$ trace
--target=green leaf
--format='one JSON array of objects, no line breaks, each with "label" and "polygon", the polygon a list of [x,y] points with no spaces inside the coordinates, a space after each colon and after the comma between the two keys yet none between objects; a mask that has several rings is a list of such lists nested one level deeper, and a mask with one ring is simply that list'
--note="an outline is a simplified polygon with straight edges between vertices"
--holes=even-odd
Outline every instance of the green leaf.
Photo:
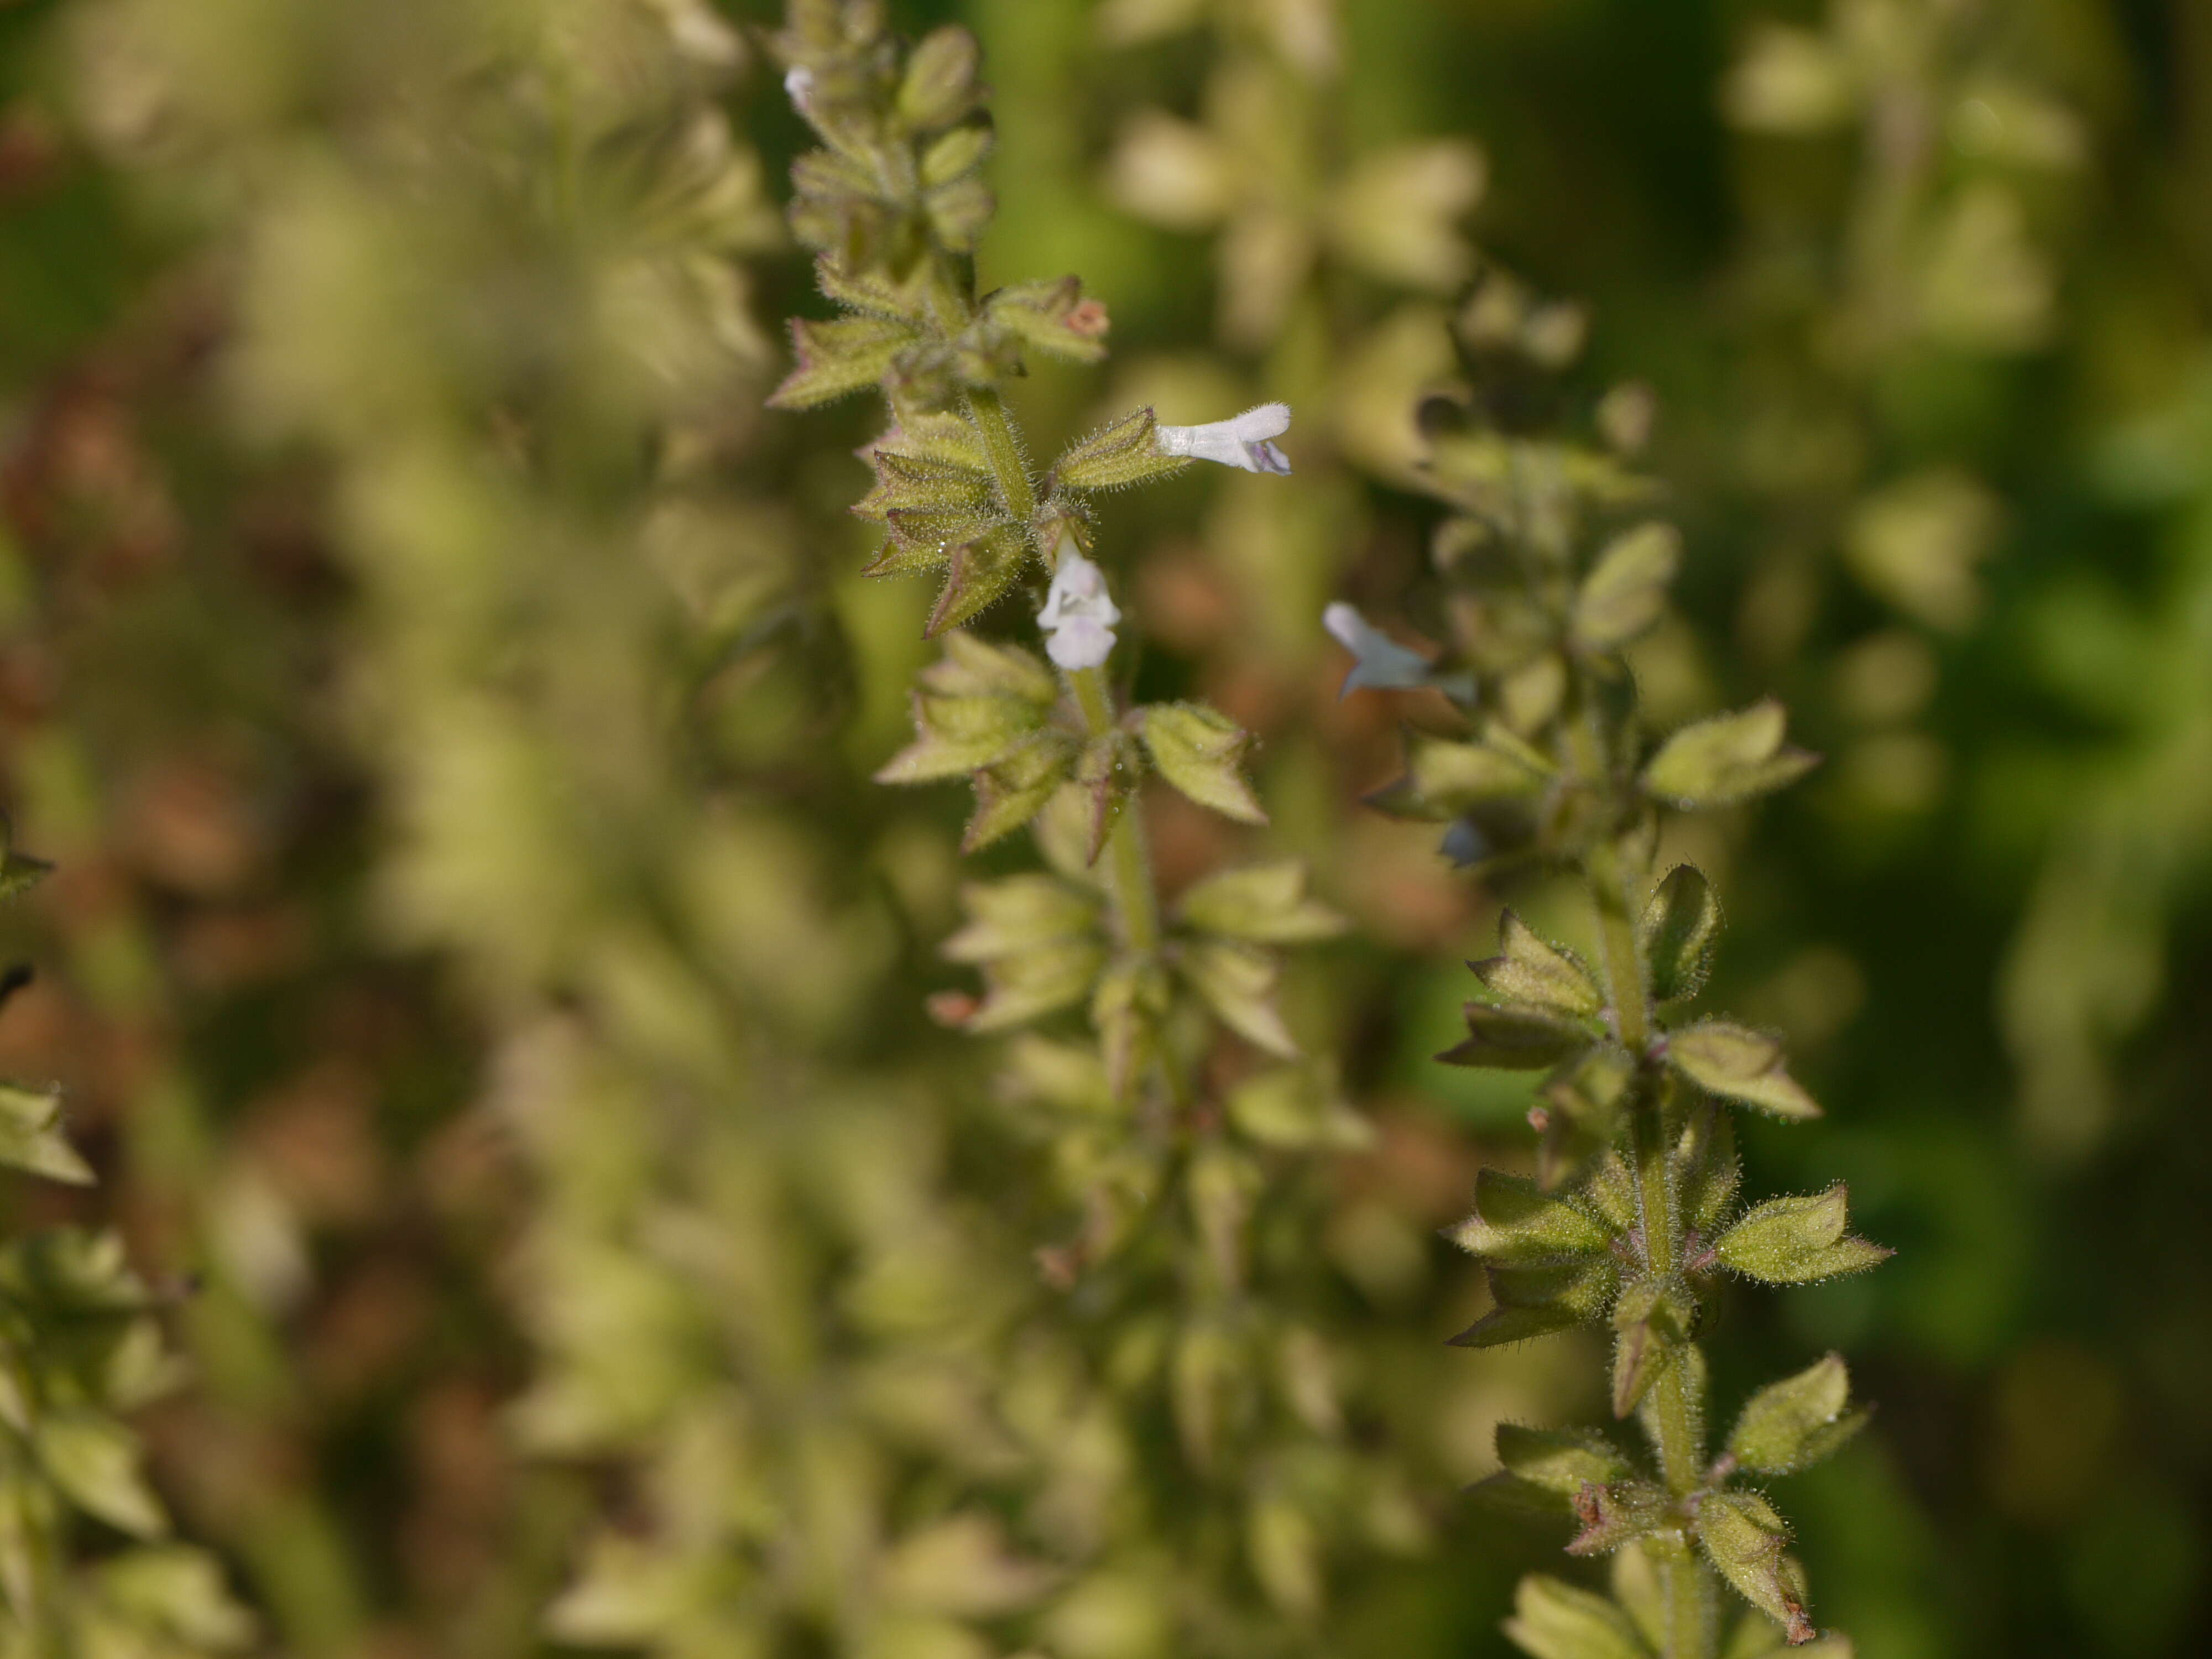
[{"label": "green leaf", "polygon": [[1743,711],[1694,723],[1673,733],[1646,766],[1642,782],[1651,795],[1685,809],[1713,808],[1746,800],[1786,786],[1818,763],[1816,756],[1783,744],[1787,714],[1780,703],[1769,699]]},{"label": "green leaf", "polygon": [[[963,633],[945,635],[944,658],[921,674],[921,688],[913,696],[917,741],[888,762],[875,775],[878,782],[908,785],[938,781],[1014,763],[1026,751],[1036,749],[1059,696],[1058,683],[1037,659],[1018,647],[992,646]],[[1018,763],[1006,783],[1012,785],[1035,771],[1039,761]]]},{"label": "green leaf", "polygon": [[1514,1265],[1537,1264],[1589,1255],[1606,1250],[1613,1234],[1602,1220],[1573,1200],[1545,1192],[1533,1182],[1486,1167],[1478,1176],[1474,1213],[1446,1231],[1446,1236],[1468,1252],[1486,1261]]},{"label": "green leaf", "polygon": [[1463,1010],[1469,1033],[1468,1039],[1436,1056],[1441,1063],[1497,1069],[1547,1069],[1592,1046],[1593,1039],[1584,1028],[1541,1008],[1521,1004],[1504,1007],[1472,1001]]},{"label": "green leaf", "polygon": [[1229,1093],[1224,1105],[1230,1122],[1239,1133],[1258,1145],[1291,1150],[1358,1151],[1373,1144],[1373,1125],[1350,1107],[1316,1066],[1297,1065],[1268,1068],[1241,1082]]},{"label": "green leaf", "polygon": [[252,1614],[230,1595],[220,1562],[204,1551],[178,1546],[131,1550],[101,1563],[95,1574],[95,1596],[104,1608],[141,1631],[155,1631],[169,1640],[202,1651],[232,1652],[252,1647],[258,1632]]},{"label": "green leaf", "polygon": [[1850,1379],[1842,1358],[1832,1353],[1804,1371],[1763,1388],[1747,1402],[1731,1433],[1727,1447],[1743,1468],[1760,1474],[1787,1474],[1808,1468],[1832,1454],[1863,1426],[1869,1413],[1847,1411]]},{"label": "green leaf", "polygon": [[[876,485],[850,509],[857,516],[886,523],[894,511],[968,514],[983,520],[1006,518],[994,481],[978,447],[963,455],[950,439],[948,428],[967,425],[953,416],[934,416],[927,422],[930,435],[927,447],[890,447],[888,440],[862,453],[876,474]],[[902,442],[913,442],[903,431],[897,434]]]},{"label": "green leaf", "polygon": [[1607,1486],[1626,1478],[1632,1471],[1628,1460],[1601,1434],[1591,1430],[1540,1430],[1500,1422],[1496,1431],[1496,1450],[1500,1463],[1508,1473],[1561,1498],[1572,1500],[1586,1485]]},{"label": "green leaf", "polygon": [[1613,1554],[1609,1583],[1614,1600],[1628,1614],[1644,1639],[1655,1653],[1663,1651],[1671,1613],[1668,1588],[1650,1552],[1639,1543],[1631,1543]]},{"label": "green leaf", "polygon": [[1019,579],[1030,550],[1026,538],[1012,526],[1000,526],[954,550],[948,562],[946,580],[925,628],[925,637],[935,637],[969,621],[1004,597]]},{"label": "green leaf", "polygon": [[1820,1108],[1786,1072],[1780,1039],[1727,1021],[1708,1020],[1675,1030],[1667,1036],[1666,1060],[1675,1071],[1712,1095],[1738,1102],[1785,1120],[1805,1120],[1820,1115]]},{"label": "green leaf", "polygon": [[863,268],[847,269],[825,255],[817,259],[814,269],[816,285],[823,295],[845,309],[880,319],[902,321],[918,331],[928,322],[927,305],[917,284],[895,283],[883,270]]},{"label": "green leaf", "polygon": [[1616,652],[1654,626],[1664,611],[1668,589],[1674,579],[1680,562],[1681,539],[1672,526],[1654,522],[1638,526],[1611,542],[1598,557],[1576,598],[1571,624],[1577,643],[1586,652],[1598,653]]},{"label": "green leaf", "polygon": [[1708,1494],[1698,1509],[1696,1528],[1700,1548],[1721,1575],[1754,1607],[1784,1625],[1791,1644],[1808,1641],[1816,1633],[1804,1610],[1808,1594],[1802,1567],[1785,1552],[1790,1533],[1778,1513],[1758,1494],[1741,1490],[1725,1490]]},{"label": "green leaf", "polygon": [[1723,924],[1720,906],[1704,875],[1692,866],[1677,866],[1661,881],[1639,922],[1639,941],[1650,968],[1653,997],[1662,1004],[1685,1001],[1701,990],[1707,978]]},{"label": "green leaf", "polygon": [[1369,798],[1371,805],[1390,815],[1440,821],[1457,817],[1481,805],[1504,801],[1528,801],[1543,794],[1554,769],[1545,757],[1498,725],[1492,725],[1480,742],[1462,742],[1410,732],[1407,740],[1406,778]]},{"label": "green leaf", "polygon": [[[978,236],[995,211],[995,199],[979,177],[970,173],[927,191],[923,203],[933,231],[947,250],[962,253],[972,252]],[[969,375],[970,383],[983,383],[987,376],[980,374]]]},{"label": "green leaf", "polygon": [[1239,770],[1239,761],[1250,738],[1228,718],[1208,708],[1189,703],[1150,705],[1142,710],[1140,734],[1160,776],[1187,798],[1237,821],[1252,824],[1265,823],[1266,816]]},{"label": "green leaf", "polygon": [[771,407],[796,410],[817,406],[876,385],[890,367],[893,357],[918,337],[915,325],[899,319],[878,316],[854,316],[824,321],[793,319],[790,325],[796,359],[795,368],[766,399]]},{"label": "green leaf", "polygon": [[994,503],[977,508],[892,508],[884,515],[896,547],[888,547],[862,574],[871,576],[906,573],[914,569],[931,568],[949,562],[961,545],[974,540],[1005,520]]},{"label": "green leaf", "polygon": [[1182,925],[1210,933],[1260,944],[1288,945],[1334,937],[1346,930],[1345,919],[1307,895],[1308,872],[1302,860],[1286,859],[1232,868],[1201,880],[1185,891],[1176,908]]},{"label": "green leaf", "polygon": [[1767,1283],[1802,1283],[1863,1271],[1892,1255],[1891,1250],[1844,1233],[1847,1217],[1847,1188],[1840,1182],[1820,1194],[1778,1198],[1756,1206],[1719,1237],[1713,1248],[1719,1262],[1735,1271]]},{"label": "green leaf", "polygon": [[1466,1330],[1449,1339],[1449,1345],[1480,1348],[1501,1346],[1569,1328],[1599,1318],[1612,1298],[1619,1280],[1619,1267],[1607,1257],[1559,1266],[1516,1267],[1492,1266],[1486,1273],[1497,1306]]},{"label": "green leaf", "polygon": [[70,1184],[92,1185],[95,1174],[58,1131],[62,1103],[58,1090],[40,1091],[0,1083],[0,1164]]},{"label": "green leaf", "polygon": [[990,153],[995,143],[995,132],[988,124],[977,123],[955,127],[934,141],[924,150],[920,165],[921,179],[926,188],[932,189],[951,183],[975,170]]},{"label": "green leaf", "polygon": [[995,883],[964,884],[960,894],[961,903],[972,920],[944,944],[941,953],[952,961],[979,963],[1093,934],[1100,923],[1099,896],[1047,874],[1016,875]]},{"label": "green leaf", "polygon": [[1595,1015],[1604,1005],[1604,997],[1586,966],[1570,951],[1546,941],[1527,927],[1510,908],[1502,913],[1500,926],[1501,955],[1469,964],[1478,979],[1504,1004],[1534,1004],[1577,1020]]},{"label": "green leaf", "polygon": [[1086,800],[1088,823],[1085,852],[1086,866],[1097,864],[1113,826],[1132,794],[1143,770],[1133,738],[1117,728],[1084,745],[1073,779]]},{"label": "green leaf", "polygon": [[1503,1626],[1508,1637],[1534,1659],[1651,1659],[1627,1614],[1605,1598],[1549,1577],[1531,1574],[1522,1578],[1516,1590],[1514,1615]]},{"label": "green leaf", "polygon": [[167,1530],[167,1516],[142,1474],[137,1439],[122,1425],[100,1413],[80,1408],[50,1409],[39,1421],[35,1442],[40,1462],[58,1489],[76,1506],[122,1531],[141,1538],[161,1537]]},{"label": "green leaf", "polygon": [[1006,1030],[1080,1002],[1091,994],[1107,955],[1098,934],[1099,896],[1052,876],[1033,874],[964,886],[960,897],[971,921],[941,947],[951,960],[984,963],[988,995],[963,1024],[972,1032]]},{"label": "green leaf", "polygon": [[1153,410],[1146,406],[1125,416],[1071,445],[1053,466],[1052,479],[1062,487],[1082,489],[1115,489],[1164,478],[1189,465],[1189,458],[1164,454],[1158,447],[1156,418]]},{"label": "green leaf", "polygon": [[974,36],[965,28],[949,25],[934,29],[912,49],[897,95],[896,106],[899,116],[915,131],[929,131],[957,121],[975,106],[984,92],[978,78],[980,50]]},{"label": "green leaf", "polygon": [[1735,1155],[1732,1118],[1727,1113],[1708,1108],[1698,1113],[1686,1127],[1673,1157],[1680,1212],[1689,1224],[1701,1235],[1710,1236],[1728,1212],[1740,1185],[1741,1168]]},{"label": "green leaf", "polygon": [[1221,1022],[1259,1048],[1284,1059],[1296,1059],[1300,1053],[1274,1005],[1279,966],[1268,952],[1225,940],[1188,944],[1177,956],[1176,965],[1182,976]]},{"label": "green leaf", "polygon": [[961,852],[970,854],[1030,823],[1043,809],[1057,788],[1069,778],[1073,757],[1071,744],[1035,739],[997,763],[972,775],[977,804],[963,835]]},{"label": "green leaf", "polygon": [[1073,939],[993,960],[985,968],[987,994],[981,1004],[961,1023],[967,1030],[980,1034],[1005,1030],[1082,1003],[1091,994],[1108,958],[1104,945],[1092,939]]},{"label": "green leaf", "polygon": [[1612,1375],[1611,1402],[1615,1418],[1625,1418],[1632,1413],[1675,1360],[1693,1325],[1697,1307],[1686,1285],[1675,1279],[1647,1279],[1626,1286],[1613,1310],[1612,1321],[1616,1334]]}]

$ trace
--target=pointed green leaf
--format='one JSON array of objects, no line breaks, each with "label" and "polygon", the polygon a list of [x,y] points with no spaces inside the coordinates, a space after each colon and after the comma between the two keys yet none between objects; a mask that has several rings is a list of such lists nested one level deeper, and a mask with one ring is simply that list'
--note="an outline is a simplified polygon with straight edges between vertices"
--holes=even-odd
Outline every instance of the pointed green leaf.
[{"label": "pointed green leaf", "polygon": [[892,318],[858,316],[823,321],[793,319],[790,325],[796,359],[795,368],[766,399],[771,407],[796,410],[817,406],[876,385],[889,368],[895,356],[918,337],[913,325]]},{"label": "pointed green leaf", "polygon": [[1534,1182],[1486,1167],[1478,1176],[1475,1212],[1445,1233],[1463,1249],[1486,1261],[1514,1265],[1533,1264],[1591,1255],[1605,1250],[1613,1235],[1602,1220],[1574,1201],[1541,1190]]},{"label": "pointed green leaf", "polygon": [[1571,1328],[1598,1318],[1611,1301],[1620,1275],[1611,1258],[1600,1257],[1561,1266],[1491,1267],[1486,1274],[1497,1306],[1473,1326],[1449,1340],[1450,1345],[1480,1348],[1499,1346]]},{"label": "pointed green leaf", "polygon": [[1799,1121],[1820,1115],[1820,1109],[1785,1070],[1783,1045],[1778,1038],[1726,1021],[1705,1020],[1674,1031],[1667,1037],[1667,1060],[1669,1066],[1711,1094],[1747,1104],[1779,1118]]},{"label": "pointed green leaf", "polygon": [[93,1171],[58,1131],[62,1105],[58,1090],[39,1091],[0,1083],[0,1164],[70,1184],[91,1185],[95,1178]]},{"label": "pointed green leaf", "polygon": [[1547,1069],[1591,1046],[1593,1040],[1586,1029],[1541,1008],[1522,1005],[1502,1008],[1481,1002],[1469,1002],[1462,1009],[1470,1036],[1464,1041],[1436,1057],[1443,1063],[1497,1069]]},{"label": "pointed green leaf", "polygon": [[1761,1474],[1787,1474],[1808,1468],[1832,1454],[1863,1426],[1869,1413],[1848,1411],[1849,1376],[1842,1358],[1832,1352],[1806,1370],[1762,1389],[1747,1402],[1730,1436],[1728,1448],[1743,1468]]},{"label": "pointed green leaf", "polygon": [[36,1442],[39,1462],[56,1485],[76,1506],[125,1532],[141,1538],[160,1537],[167,1531],[167,1519],[143,1475],[137,1439],[124,1425],[94,1411],[76,1408],[48,1411],[39,1421]]},{"label": "pointed green leaf", "polygon": [[1496,1431],[1496,1451],[1502,1468],[1515,1476],[1564,1499],[1572,1499],[1586,1484],[1603,1486],[1626,1479],[1632,1471],[1629,1462],[1603,1435],[1590,1430],[1539,1430],[1501,1422]]},{"label": "pointed green leaf", "polygon": [[954,550],[948,565],[946,580],[926,626],[925,637],[933,638],[967,622],[1003,598],[1018,582],[1030,550],[1025,538],[1011,527],[1002,526]]},{"label": "pointed green leaf", "polygon": [[1261,1049],[1285,1059],[1297,1059],[1300,1050],[1282,1021],[1274,1000],[1279,967],[1272,955],[1263,951],[1224,940],[1188,944],[1179,954],[1176,964],[1183,977],[1222,1023]]},{"label": "pointed green leaf", "polygon": [[1540,1574],[1522,1578],[1516,1590],[1515,1613],[1504,1627],[1508,1637],[1534,1659],[1651,1659],[1627,1615],[1606,1598]]},{"label": "pointed green leaf", "polygon": [[1509,908],[1502,912],[1500,926],[1501,955],[1469,964],[1478,978],[1502,1003],[1534,1004],[1575,1018],[1595,1015],[1604,1005],[1603,996],[1586,966],[1569,951],[1543,940]]},{"label": "pointed green leaf", "polygon": [[961,904],[970,918],[969,924],[943,944],[941,953],[955,962],[982,963],[1091,934],[1099,924],[1101,904],[1098,896],[1049,875],[1025,873],[993,883],[967,884],[960,890]]},{"label": "pointed green leaf", "polygon": [[1786,1551],[1789,1530],[1772,1507],[1755,1493],[1738,1489],[1711,1492],[1699,1507],[1697,1522],[1698,1541],[1707,1559],[1739,1594],[1767,1615],[1784,1624],[1792,1644],[1808,1641],[1816,1633],[1805,1612],[1808,1591],[1802,1568]]},{"label": "pointed green leaf", "polygon": [[1654,626],[1665,609],[1668,591],[1679,569],[1681,545],[1680,534],[1672,526],[1654,522],[1636,527],[1610,543],[1597,559],[1575,599],[1571,624],[1577,644],[1589,653],[1616,652]]},{"label": "pointed green leaf", "polygon": [[1200,881],[1184,892],[1176,908],[1182,924],[1207,933],[1255,943],[1278,945],[1309,942],[1340,934],[1347,925],[1342,917],[1307,896],[1308,873],[1303,860],[1290,859],[1231,868]]},{"label": "pointed green leaf", "polygon": [[1780,703],[1769,699],[1738,713],[1697,722],[1674,732],[1649,763],[1642,777],[1646,789],[1657,799],[1686,809],[1712,808],[1748,799],[1784,787],[1809,770],[1818,757],[1783,744],[1787,714]]},{"label": "pointed green leaf", "polygon": [[959,26],[947,25],[934,29],[912,49],[896,97],[897,115],[914,131],[930,131],[962,118],[982,96],[983,89],[978,77],[981,53],[974,35]]},{"label": "pointed green leaf", "polygon": [[1267,817],[1240,772],[1239,761],[1250,738],[1239,727],[1213,709],[1191,703],[1150,705],[1142,710],[1140,731],[1145,745],[1162,778],[1186,797],[1239,823],[1264,824]]},{"label": "pointed green leaf", "polygon": [[1872,1268],[1893,1252],[1845,1233],[1848,1189],[1840,1182],[1820,1194],[1778,1198],[1754,1206],[1719,1237],[1713,1248],[1719,1262],[1736,1272],[1768,1283],[1804,1283]]},{"label": "pointed green leaf", "polygon": [[1660,882],[1639,923],[1640,942],[1650,969],[1653,997],[1662,1003],[1680,1002],[1697,994],[1706,981],[1722,927],[1720,906],[1704,875],[1692,866],[1677,866]]},{"label": "pointed green leaf", "polygon": [[1041,738],[1029,743],[1005,759],[973,775],[976,806],[963,832],[961,851],[970,854],[1030,823],[1070,774],[1073,753],[1068,743]]},{"label": "pointed green leaf", "polygon": [[1727,1213],[1741,1183],[1741,1167],[1735,1154],[1733,1121],[1728,1113],[1706,1107],[1685,1131],[1674,1158],[1681,1212],[1690,1225],[1702,1236],[1710,1237]]}]

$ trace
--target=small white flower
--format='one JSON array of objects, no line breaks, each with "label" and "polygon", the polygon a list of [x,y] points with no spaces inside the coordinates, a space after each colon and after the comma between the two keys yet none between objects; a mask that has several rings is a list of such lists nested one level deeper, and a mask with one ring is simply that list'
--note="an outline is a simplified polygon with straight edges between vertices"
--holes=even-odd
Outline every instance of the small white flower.
[{"label": "small white flower", "polygon": [[1047,600],[1038,617],[1039,626],[1048,634],[1048,655],[1062,669],[1073,672],[1099,667],[1106,661],[1116,640],[1112,629],[1121,616],[1108,592],[1102,570],[1070,545],[1063,545]]},{"label": "small white flower", "polygon": [[1427,659],[1376,629],[1351,605],[1338,601],[1326,607],[1322,618],[1324,629],[1354,656],[1355,663],[1341,687],[1340,697],[1357,689],[1410,690],[1435,687],[1465,704],[1474,701],[1475,689],[1472,675],[1464,672],[1439,677]]},{"label": "small white flower", "polygon": [[813,73],[805,67],[794,65],[787,70],[783,82],[787,96],[801,114],[805,112],[815,80]]},{"label": "small white flower", "polygon": [[1210,460],[1256,473],[1286,475],[1291,471],[1286,456],[1272,441],[1287,430],[1292,415],[1288,404],[1278,402],[1261,405],[1231,418],[1194,427],[1157,426],[1156,441],[1161,453]]}]

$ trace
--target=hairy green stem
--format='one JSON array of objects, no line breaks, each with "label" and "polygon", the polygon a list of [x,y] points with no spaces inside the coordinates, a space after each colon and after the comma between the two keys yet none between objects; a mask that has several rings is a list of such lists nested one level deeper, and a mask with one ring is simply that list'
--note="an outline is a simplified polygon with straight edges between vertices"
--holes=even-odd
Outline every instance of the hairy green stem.
[{"label": "hairy green stem", "polygon": [[[1033,536],[1036,503],[1035,489],[1008,411],[995,388],[979,387],[970,390],[969,401],[975,424],[983,441],[1001,495],[1010,514]],[[1053,556],[1052,549],[1037,550],[1049,561]]]},{"label": "hairy green stem", "polygon": [[[1632,874],[1613,837],[1599,836],[1586,857],[1583,872],[1595,915],[1602,965],[1620,1040],[1638,1064],[1627,1104],[1639,1222],[1646,1263],[1655,1277],[1676,1273],[1687,1251],[1668,1167],[1668,1140],[1661,1091],[1646,1055],[1655,1033],[1649,979],[1637,927],[1638,900]],[[1697,1431],[1698,1379],[1687,1363],[1670,1362],[1651,1387],[1662,1477],[1673,1497],[1686,1498],[1704,1483],[1703,1457]],[[1681,1561],[1668,1563],[1662,1575],[1668,1607],[1666,1659],[1707,1659],[1711,1639],[1705,1568],[1686,1550]],[[1577,687],[1577,710],[1565,722],[1569,752],[1579,776],[1608,799],[1617,793],[1607,742],[1591,688]]]}]

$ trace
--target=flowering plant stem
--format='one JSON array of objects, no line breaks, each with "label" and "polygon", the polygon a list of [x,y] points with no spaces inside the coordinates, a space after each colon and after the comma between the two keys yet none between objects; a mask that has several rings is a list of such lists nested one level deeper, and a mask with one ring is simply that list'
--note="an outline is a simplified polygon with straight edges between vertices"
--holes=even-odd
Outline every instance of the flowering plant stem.
[{"label": "flowering plant stem", "polygon": [[[1627,1103],[1640,1237],[1646,1267],[1655,1278],[1678,1273],[1690,1251],[1668,1173],[1668,1150],[1682,1126],[1668,1123],[1654,1047],[1650,988],[1637,933],[1638,899],[1633,878],[1614,842],[1602,836],[1588,850],[1583,879],[1595,914],[1602,969],[1620,1045],[1638,1061]],[[1703,1420],[1703,1370],[1678,1364],[1668,1368],[1653,1389],[1657,1450],[1662,1480],[1673,1498],[1686,1498],[1705,1483],[1697,1425]],[[1705,1659],[1711,1650],[1711,1584],[1708,1571],[1686,1546],[1658,1551],[1667,1605],[1667,1659]],[[1593,685],[1585,673],[1575,690],[1579,714],[1563,722],[1570,755],[1585,785],[1609,801],[1624,792],[1605,756],[1614,751]]]},{"label": "flowering plant stem", "polygon": [[[1118,815],[1109,834],[1109,890],[1123,942],[1131,951],[1148,956],[1157,952],[1162,941],[1155,882],[1139,818],[1133,806]],[[1003,501],[1019,522],[1034,522],[1036,511],[1036,493],[1009,411],[996,388],[975,387],[969,392],[969,405]],[[1095,740],[1111,735],[1117,720],[1112,692],[1102,668],[1086,668],[1066,674],[1087,737]],[[1057,548],[1037,549],[1048,562],[1057,558]]]}]

